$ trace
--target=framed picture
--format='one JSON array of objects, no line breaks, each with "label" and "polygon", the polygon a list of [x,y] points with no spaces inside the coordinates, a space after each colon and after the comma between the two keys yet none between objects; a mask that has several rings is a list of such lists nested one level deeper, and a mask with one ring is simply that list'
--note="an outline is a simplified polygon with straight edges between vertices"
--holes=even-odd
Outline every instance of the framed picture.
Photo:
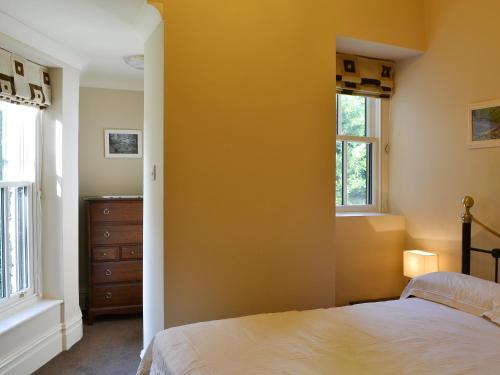
[{"label": "framed picture", "polygon": [[468,112],[468,141],[469,147],[475,148],[490,147],[500,147],[500,100],[492,100],[479,103],[470,104]]},{"label": "framed picture", "polygon": [[105,129],[105,158],[142,158],[142,131],[138,130],[123,130]]}]

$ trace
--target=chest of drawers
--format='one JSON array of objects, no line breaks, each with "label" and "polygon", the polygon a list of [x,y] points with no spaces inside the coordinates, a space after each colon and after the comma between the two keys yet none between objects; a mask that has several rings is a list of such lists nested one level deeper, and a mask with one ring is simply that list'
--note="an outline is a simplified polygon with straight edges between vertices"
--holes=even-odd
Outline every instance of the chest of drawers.
[{"label": "chest of drawers", "polygon": [[87,219],[89,278],[87,320],[91,325],[96,315],[137,313],[142,311],[142,278],[143,274],[142,261],[142,226],[143,208],[142,199],[119,199],[85,198]]}]

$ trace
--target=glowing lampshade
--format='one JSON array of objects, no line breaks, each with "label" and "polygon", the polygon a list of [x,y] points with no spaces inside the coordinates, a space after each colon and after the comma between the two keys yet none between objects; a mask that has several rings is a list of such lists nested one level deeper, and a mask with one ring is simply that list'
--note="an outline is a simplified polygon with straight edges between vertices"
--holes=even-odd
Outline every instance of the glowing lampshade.
[{"label": "glowing lampshade", "polygon": [[419,250],[408,250],[404,252],[404,276],[412,278],[428,273],[438,271],[438,259],[437,254],[423,251]]}]

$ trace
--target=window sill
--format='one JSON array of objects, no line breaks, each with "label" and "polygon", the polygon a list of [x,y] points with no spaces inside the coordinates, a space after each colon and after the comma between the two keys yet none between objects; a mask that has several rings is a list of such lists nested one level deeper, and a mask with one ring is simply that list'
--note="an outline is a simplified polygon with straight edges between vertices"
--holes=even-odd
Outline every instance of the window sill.
[{"label": "window sill", "polygon": [[0,336],[5,333],[44,313],[45,312],[57,306],[62,304],[62,300],[35,299],[33,302],[29,302],[20,306],[10,309],[0,315]]},{"label": "window sill", "polygon": [[389,213],[371,212],[370,212],[336,212],[336,216],[337,218],[342,217],[404,217],[401,215]]}]

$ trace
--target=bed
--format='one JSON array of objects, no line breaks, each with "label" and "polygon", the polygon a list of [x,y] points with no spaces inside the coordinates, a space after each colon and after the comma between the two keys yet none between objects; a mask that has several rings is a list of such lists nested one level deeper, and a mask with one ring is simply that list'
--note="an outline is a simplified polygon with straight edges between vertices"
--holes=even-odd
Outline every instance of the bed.
[{"label": "bed", "polygon": [[[470,242],[470,225],[474,220],[469,210],[474,202],[463,200],[467,211],[463,216],[463,236],[462,247],[463,273],[439,272],[412,279],[399,300],[325,309],[266,314],[192,324],[168,329],[157,334],[146,352],[138,371],[138,375],[213,375],[298,374],[302,375],[339,374],[500,374],[500,284],[468,276],[467,263],[470,271],[470,252],[475,251]],[[493,250],[489,253],[495,258],[497,270],[498,258]]]}]

